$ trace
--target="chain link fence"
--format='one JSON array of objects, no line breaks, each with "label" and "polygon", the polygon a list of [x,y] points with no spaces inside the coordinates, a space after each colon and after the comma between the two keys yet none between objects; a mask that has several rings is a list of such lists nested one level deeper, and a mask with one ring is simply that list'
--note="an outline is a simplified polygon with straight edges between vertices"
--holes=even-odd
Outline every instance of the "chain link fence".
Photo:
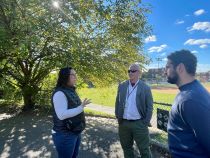
[{"label": "chain link fence", "polygon": [[166,103],[154,102],[153,108],[154,106],[153,113],[151,121],[152,127],[154,127],[160,129],[164,131],[166,131],[167,127],[168,118],[169,114],[170,109],[171,111],[171,106],[173,105]]}]

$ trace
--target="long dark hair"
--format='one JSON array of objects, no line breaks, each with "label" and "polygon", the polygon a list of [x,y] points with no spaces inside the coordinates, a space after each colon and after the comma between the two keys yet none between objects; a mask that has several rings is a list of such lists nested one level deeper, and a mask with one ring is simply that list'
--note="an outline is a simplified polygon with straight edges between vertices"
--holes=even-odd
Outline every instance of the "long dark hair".
[{"label": "long dark hair", "polygon": [[66,87],[67,85],[68,80],[70,73],[72,69],[71,67],[64,67],[66,68],[61,68],[59,72],[57,83],[55,88],[62,87]]}]

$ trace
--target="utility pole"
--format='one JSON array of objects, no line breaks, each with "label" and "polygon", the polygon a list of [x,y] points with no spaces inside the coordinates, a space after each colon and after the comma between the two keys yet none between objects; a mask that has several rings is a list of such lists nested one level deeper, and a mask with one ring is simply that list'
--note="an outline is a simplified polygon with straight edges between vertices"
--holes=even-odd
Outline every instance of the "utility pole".
[{"label": "utility pole", "polygon": [[156,59],[158,63],[157,76],[156,80],[157,82],[157,86],[159,82],[158,83],[159,77],[158,79],[159,75],[158,76],[159,72],[159,62],[163,61],[162,60],[162,58],[158,57]]},{"label": "utility pole", "polygon": [[159,68],[159,62],[163,61],[162,60],[162,58],[158,57],[156,59],[158,63],[158,70]]}]

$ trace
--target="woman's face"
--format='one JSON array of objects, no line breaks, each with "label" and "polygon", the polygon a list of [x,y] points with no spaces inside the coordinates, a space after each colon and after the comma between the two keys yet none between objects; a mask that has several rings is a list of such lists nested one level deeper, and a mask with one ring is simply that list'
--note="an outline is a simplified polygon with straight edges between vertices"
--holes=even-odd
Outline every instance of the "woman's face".
[{"label": "woman's face", "polygon": [[70,86],[75,86],[77,79],[76,73],[75,70],[71,69],[68,81],[67,85]]}]

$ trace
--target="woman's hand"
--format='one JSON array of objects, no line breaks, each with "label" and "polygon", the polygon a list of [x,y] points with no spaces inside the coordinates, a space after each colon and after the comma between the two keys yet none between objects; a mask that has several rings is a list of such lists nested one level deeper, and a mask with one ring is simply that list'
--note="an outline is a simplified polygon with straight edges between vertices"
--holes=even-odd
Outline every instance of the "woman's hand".
[{"label": "woman's hand", "polygon": [[81,105],[84,107],[88,104],[92,103],[91,102],[91,99],[89,99],[85,98],[82,103]]}]

